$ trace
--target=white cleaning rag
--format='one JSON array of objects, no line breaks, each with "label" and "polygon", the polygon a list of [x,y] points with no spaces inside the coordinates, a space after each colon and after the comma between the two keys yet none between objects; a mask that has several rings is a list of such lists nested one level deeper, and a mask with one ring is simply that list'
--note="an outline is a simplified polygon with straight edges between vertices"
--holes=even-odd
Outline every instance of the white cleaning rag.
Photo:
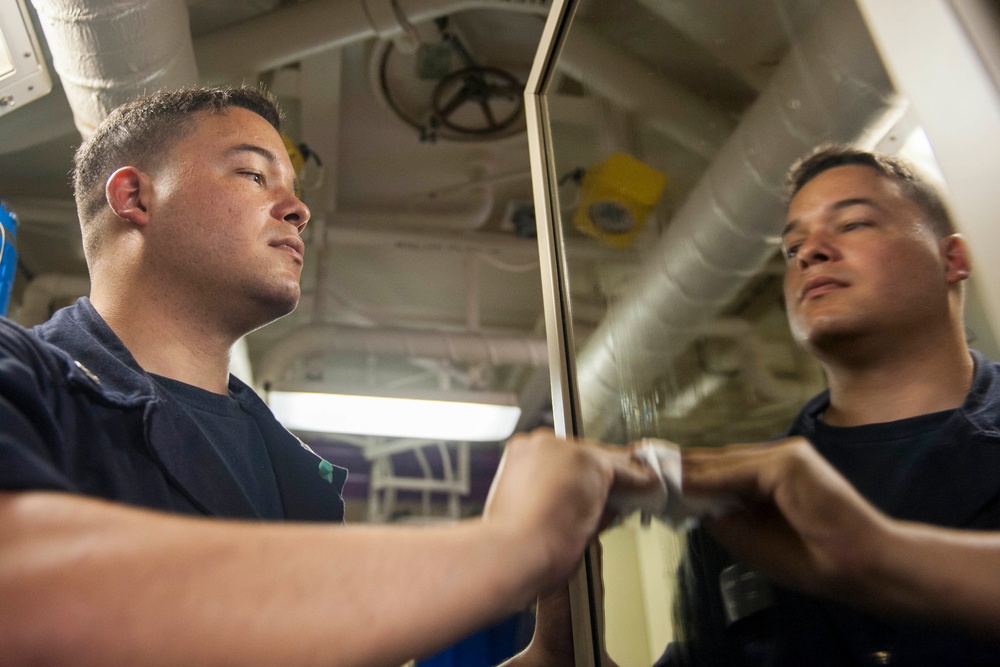
[{"label": "white cleaning rag", "polygon": [[655,473],[659,481],[659,487],[645,493],[614,493],[609,501],[623,519],[635,511],[641,511],[642,525],[648,525],[651,517],[655,516],[676,530],[687,528],[701,518],[707,516],[718,517],[740,506],[734,497],[725,496],[685,495],[682,488],[682,461],[679,447],[675,443],[653,438],[645,438],[633,451],[633,457],[642,464],[650,467]]}]

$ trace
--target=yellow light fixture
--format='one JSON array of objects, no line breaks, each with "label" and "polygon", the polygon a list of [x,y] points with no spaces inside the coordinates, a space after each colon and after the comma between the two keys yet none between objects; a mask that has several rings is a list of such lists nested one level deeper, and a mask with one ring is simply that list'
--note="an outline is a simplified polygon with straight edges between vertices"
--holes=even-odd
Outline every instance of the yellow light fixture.
[{"label": "yellow light fixture", "polygon": [[659,200],[666,183],[666,176],[652,167],[624,153],[613,153],[604,161],[587,170],[581,184],[581,199],[573,218],[574,225],[582,231],[613,247],[626,248],[632,244],[645,221]]}]

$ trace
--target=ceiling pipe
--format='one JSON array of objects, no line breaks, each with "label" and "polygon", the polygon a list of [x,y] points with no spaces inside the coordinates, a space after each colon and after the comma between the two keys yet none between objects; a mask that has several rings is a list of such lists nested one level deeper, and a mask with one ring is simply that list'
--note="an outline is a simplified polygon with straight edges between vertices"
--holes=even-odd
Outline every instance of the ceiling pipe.
[{"label": "ceiling pipe", "polygon": [[783,211],[781,193],[786,170],[795,159],[823,140],[875,143],[872,137],[862,138],[862,132],[879,124],[899,103],[857,9],[850,0],[830,0],[801,39],[792,46],[767,87],[745,115],[676,215],[621,299],[615,303],[577,355],[577,377],[586,436],[599,438],[617,423],[621,403],[620,366],[628,366],[630,390],[642,392],[650,388],[664,368],[697,336],[700,328],[731,302],[747,279],[759,272],[775,254]]},{"label": "ceiling pipe", "polygon": [[[461,11],[476,9],[491,9],[547,15],[551,0],[394,0],[310,0],[284,6],[272,12],[224,29],[200,36],[193,43],[203,78],[211,82],[237,81],[248,75],[275,69],[298,62],[330,49],[337,48],[372,37],[393,38],[406,33],[408,23],[418,23]],[[276,35],[289,36],[285,39],[275,39]]]},{"label": "ceiling pipe", "polygon": [[438,359],[464,363],[488,363],[494,365],[525,365],[545,368],[548,363],[546,340],[539,336],[509,336],[384,328],[350,327],[339,325],[310,325],[299,329],[284,337],[267,351],[255,368],[255,379],[262,387],[281,380],[283,374],[295,360],[313,355],[325,355],[351,353]]},{"label": "ceiling pipe", "polygon": [[[373,228],[337,223],[326,228],[326,242],[332,244],[366,246],[388,246],[413,251],[464,253],[478,253],[488,257],[500,254],[516,256],[534,260],[538,259],[538,243],[534,238],[519,238],[507,233],[486,231],[472,232],[461,232],[437,230],[427,231],[399,228]],[[623,251],[581,239],[566,239],[567,254],[578,259],[588,259],[623,265],[634,264],[639,256],[634,248]]]},{"label": "ceiling pipe", "polygon": [[805,25],[825,0],[799,0],[793,3],[762,3],[757,0],[700,0],[697,4],[656,0],[636,0],[649,11],[662,18],[683,34],[715,57],[725,68],[737,73],[746,84],[756,90],[765,88],[776,58],[786,47],[785,38],[789,31]]},{"label": "ceiling pipe", "polygon": [[88,136],[112,109],[141,94],[164,88],[173,88],[198,84],[198,71],[195,63],[186,4],[180,0],[32,0],[63,88],[74,116],[75,125],[83,136]]},{"label": "ceiling pipe", "polygon": [[631,112],[643,113],[652,126],[686,149],[707,159],[712,157],[730,135],[735,123],[729,115],[684,88],[661,77],[651,77],[648,66],[625,54],[621,48],[610,43],[591,28],[578,21],[571,27],[556,64],[560,70],[590,88],[598,95],[611,100],[619,107]]},{"label": "ceiling pipe", "polygon": [[334,223],[363,228],[374,227],[404,228],[426,230],[434,229],[441,230],[467,231],[476,230],[484,226],[489,220],[494,210],[495,200],[493,187],[488,185],[480,188],[481,194],[476,201],[471,201],[463,208],[448,208],[432,203],[422,203],[419,208],[415,206],[393,210],[358,210],[342,209],[335,212],[332,217]]}]

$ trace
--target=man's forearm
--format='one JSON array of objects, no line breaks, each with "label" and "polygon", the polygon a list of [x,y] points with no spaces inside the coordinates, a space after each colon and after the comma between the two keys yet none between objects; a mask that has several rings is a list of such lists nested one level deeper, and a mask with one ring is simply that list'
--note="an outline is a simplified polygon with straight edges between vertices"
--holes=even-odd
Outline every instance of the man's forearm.
[{"label": "man's forearm", "polygon": [[439,527],[392,529],[263,524],[181,518],[133,509],[63,494],[0,494],[0,664],[87,664],[116,665],[283,664],[394,665],[433,651],[528,604],[547,566],[546,555],[521,539],[512,554],[513,535],[479,520]]},{"label": "man's forearm", "polygon": [[942,528],[889,520],[874,561],[866,576],[867,604],[879,610],[946,624],[1000,639],[1000,579],[996,576],[1000,569],[1000,534]]}]

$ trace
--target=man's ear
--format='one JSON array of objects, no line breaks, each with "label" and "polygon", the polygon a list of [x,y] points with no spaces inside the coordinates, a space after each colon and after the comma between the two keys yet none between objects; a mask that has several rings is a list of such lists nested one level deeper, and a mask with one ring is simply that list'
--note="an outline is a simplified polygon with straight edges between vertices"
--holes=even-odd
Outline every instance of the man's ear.
[{"label": "man's ear", "polygon": [[143,226],[148,223],[149,218],[146,205],[151,186],[150,180],[141,170],[131,166],[126,166],[115,171],[109,178],[106,184],[106,197],[110,207],[118,217],[131,222],[136,225]]},{"label": "man's ear", "polygon": [[945,264],[945,276],[949,284],[954,284],[965,280],[971,275],[971,261],[964,238],[958,234],[953,234],[944,238],[939,242]]}]

